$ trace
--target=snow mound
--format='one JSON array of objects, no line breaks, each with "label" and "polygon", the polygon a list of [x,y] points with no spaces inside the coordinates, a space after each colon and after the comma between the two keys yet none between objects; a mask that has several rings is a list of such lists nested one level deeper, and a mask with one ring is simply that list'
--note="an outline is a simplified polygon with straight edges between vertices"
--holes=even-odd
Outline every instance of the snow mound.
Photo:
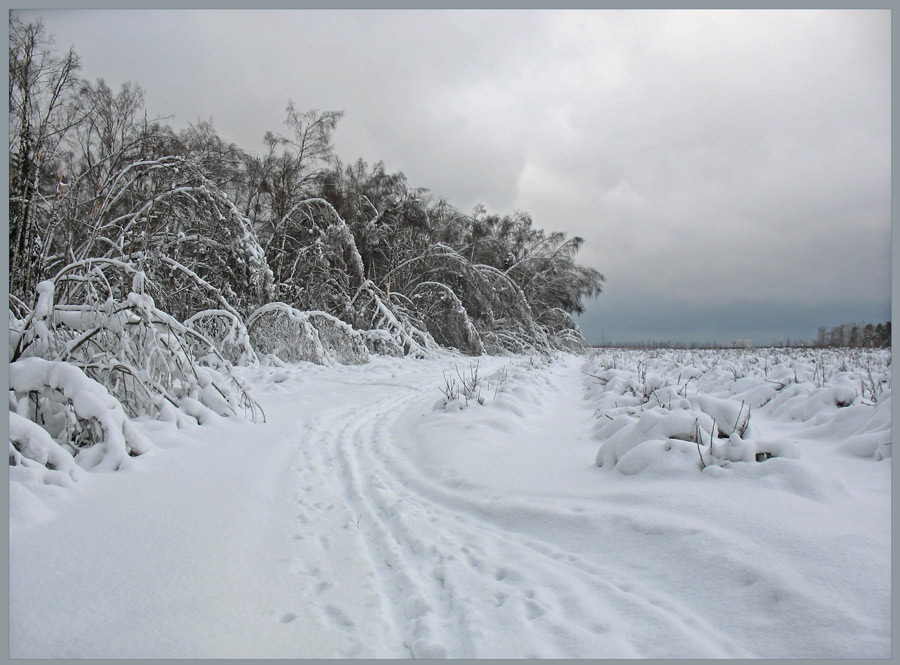
[{"label": "snow mound", "polygon": [[[10,443],[23,457],[44,465],[51,464],[53,468],[69,468],[66,452],[84,469],[115,470],[126,465],[130,457],[147,453],[151,444],[130,421],[119,402],[99,383],[90,378],[80,369],[67,363],[49,361],[37,357],[21,359],[9,365],[10,400],[16,410],[10,414]],[[24,425],[32,413],[31,420],[43,421],[46,436],[38,433],[39,425]]]}]

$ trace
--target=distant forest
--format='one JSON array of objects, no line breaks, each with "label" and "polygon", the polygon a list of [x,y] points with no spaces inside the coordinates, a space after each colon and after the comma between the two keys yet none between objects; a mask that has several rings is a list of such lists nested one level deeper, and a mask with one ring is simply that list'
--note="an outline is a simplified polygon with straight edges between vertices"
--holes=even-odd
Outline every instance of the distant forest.
[{"label": "distant forest", "polygon": [[[783,348],[832,348],[836,347],[857,348],[891,348],[891,321],[881,323],[846,323],[831,327],[819,326],[815,339],[806,340],[790,339],[775,342],[768,346]],[[666,341],[615,342],[604,342],[600,346],[606,348],[728,348],[748,346],[750,340],[738,340],[730,344],[704,343],[683,344]]]},{"label": "distant forest", "polygon": [[847,323],[832,327],[820,326],[816,337],[809,346],[818,347],[883,348],[891,347],[891,321],[873,325],[872,323]]}]

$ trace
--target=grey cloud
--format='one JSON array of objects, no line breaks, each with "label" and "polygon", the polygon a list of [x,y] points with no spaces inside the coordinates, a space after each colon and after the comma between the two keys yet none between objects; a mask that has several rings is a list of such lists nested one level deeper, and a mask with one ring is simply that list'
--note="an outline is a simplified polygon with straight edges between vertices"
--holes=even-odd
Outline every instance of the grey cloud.
[{"label": "grey cloud", "polygon": [[[608,292],[595,304],[612,325],[627,326],[676,301],[697,320],[752,297],[798,310],[808,306],[845,320],[828,303],[887,303],[890,297],[890,13],[885,11],[618,12],[494,11],[122,12],[45,12],[49,31],[84,55],[86,75],[139,82],[147,91],[151,111],[175,114],[176,125],[211,116],[224,138],[257,150],[265,130],[281,130],[288,97],[301,108],[345,110],[334,139],[341,158],[380,161],[466,211],[480,201],[496,212],[530,211],[537,225],[586,238],[580,259],[608,275]],[[674,317],[653,322],[664,329]],[[731,315],[734,325],[751,323]]]},{"label": "grey cloud", "polygon": [[586,339],[593,344],[605,342],[652,341],[688,344],[692,342],[728,344],[737,339],[749,339],[757,345],[764,346],[788,341],[813,341],[819,326],[830,326],[845,323],[883,322],[890,319],[890,307],[880,303],[863,303],[852,301],[838,301],[816,306],[792,303],[767,302],[756,299],[744,299],[733,302],[713,303],[701,308],[675,298],[636,298],[625,304],[618,299],[606,300],[602,297],[592,303],[578,320]]}]

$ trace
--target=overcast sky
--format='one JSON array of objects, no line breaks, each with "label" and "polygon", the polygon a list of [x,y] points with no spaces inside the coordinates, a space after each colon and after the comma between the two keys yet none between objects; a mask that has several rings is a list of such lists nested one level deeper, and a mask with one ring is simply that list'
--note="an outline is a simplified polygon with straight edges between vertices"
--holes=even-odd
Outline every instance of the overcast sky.
[{"label": "overcast sky", "polygon": [[175,128],[210,117],[222,138],[260,153],[265,130],[281,131],[289,98],[298,108],[345,111],[334,137],[342,161],[379,161],[466,212],[481,202],[493,213],[530,212],[537,226],[586,238],[579,259],[607,276],[605,289],[580,320],[588,340],[754,341],[759,344],[815,336],[817,326],[890,319],[891,224],[890,219],[890,11],[307,11],[56,11],[39,12],[61,51],[73,45],[82,58],[82,75],[113,86],[132,80],[144,89],[150,114],[169,116]]}]

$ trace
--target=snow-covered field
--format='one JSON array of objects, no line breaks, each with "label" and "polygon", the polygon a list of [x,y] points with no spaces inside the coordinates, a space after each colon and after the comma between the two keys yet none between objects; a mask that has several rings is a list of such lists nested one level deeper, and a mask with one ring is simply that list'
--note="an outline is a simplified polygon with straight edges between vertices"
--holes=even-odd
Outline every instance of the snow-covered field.
[{"label": "snow-covered field", "polygon": [[250,367],[239,370],[267,414],[264,425],[216,417],[199,427],[143,420],[136,424],[153,448],[116,473],[10,466],[10,656],[14,658],[434,657],[885,658],[890,656],[891,352],[750,350],[632,352],[606,349],[593,356],[378,359],[361,366]]}]

